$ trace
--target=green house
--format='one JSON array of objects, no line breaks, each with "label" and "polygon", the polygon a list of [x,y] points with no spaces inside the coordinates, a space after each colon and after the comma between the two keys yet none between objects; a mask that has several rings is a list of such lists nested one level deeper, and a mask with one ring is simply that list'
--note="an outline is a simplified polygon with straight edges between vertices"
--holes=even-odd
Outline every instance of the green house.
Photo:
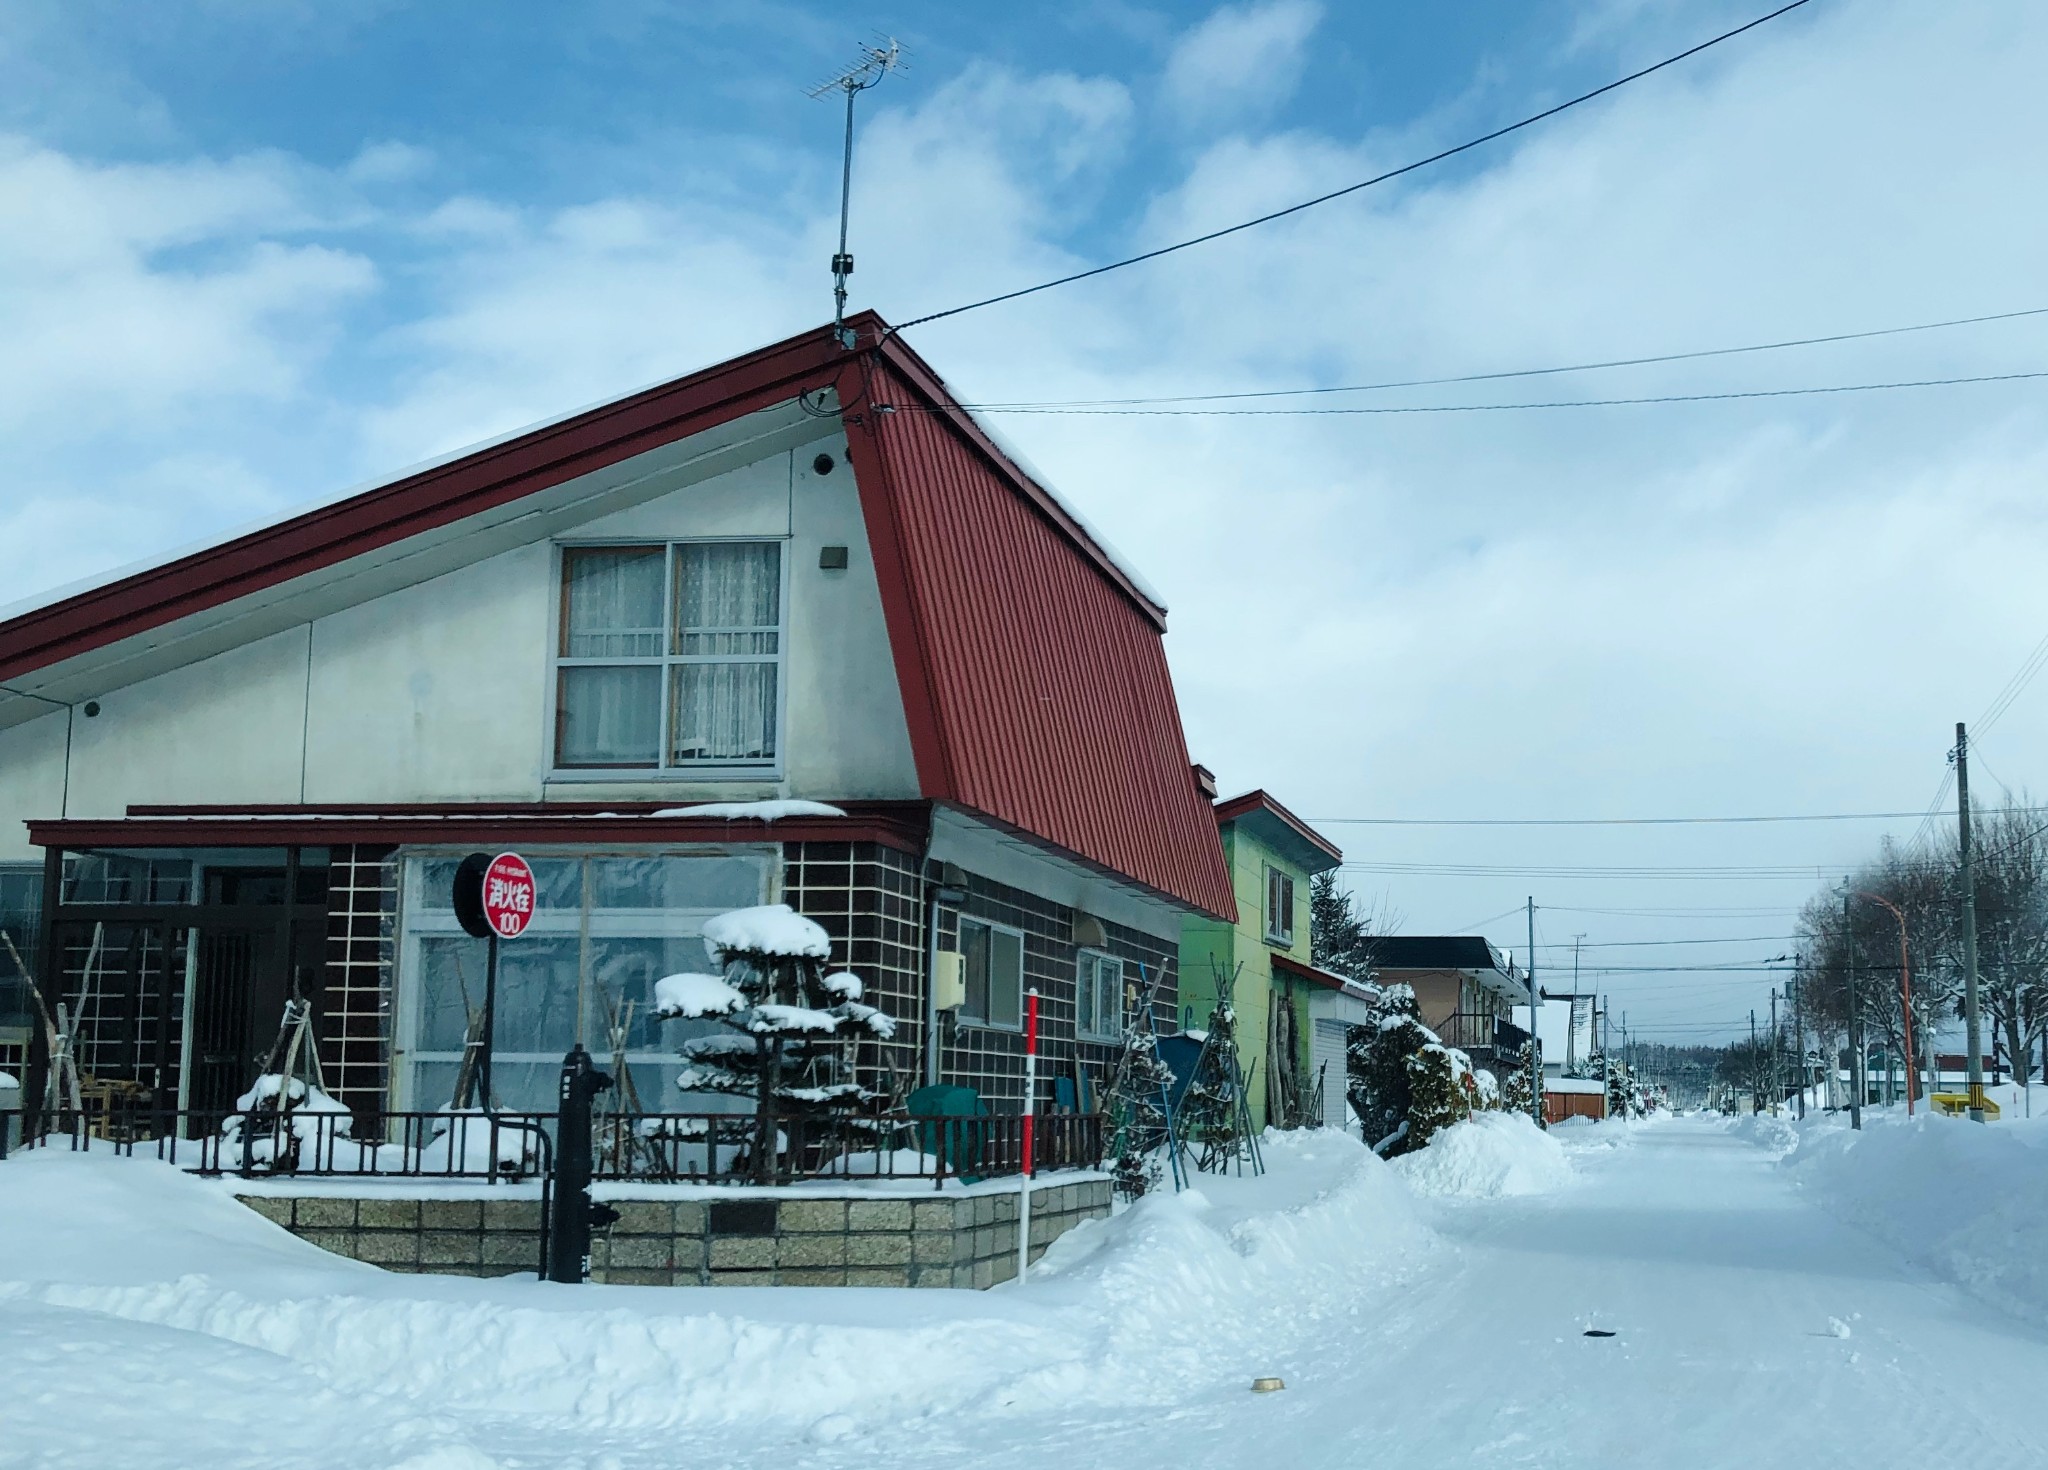
[{"label": "green house", "polygon": [[1255,1127],[1343,1124],[1343,1029],[1365,1017],[1359,988],[1311,964],[1310,879],[1341,864],[1342,852],[1264,791],[1256,790],[1214,805],[1238,908],[1236,924],[1204,919],[1185,922],[1180,946],[1181,1024],[1184,1031],[1206,1029],[1222,982],[1230,984],[1241,1068],[1246,1073]]}]

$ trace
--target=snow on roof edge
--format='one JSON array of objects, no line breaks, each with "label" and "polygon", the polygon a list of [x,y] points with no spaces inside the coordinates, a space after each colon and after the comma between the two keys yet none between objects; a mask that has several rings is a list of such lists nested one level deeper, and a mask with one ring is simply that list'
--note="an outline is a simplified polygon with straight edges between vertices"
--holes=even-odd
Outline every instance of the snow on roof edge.
[{"label": "snow on roof edge", "polygon": [[[1066,497],[1057,490],[1051,481],[1011,440],[984,417],[961,405],[961,409],[976,426],[1015,466],[1056,504],[1094,545],[1131,583],[1140,594],[1163,612],[1168,609],[1165,599],[1128,558]],[[941,385],[959,407],[960,396],[941,378]]]}]

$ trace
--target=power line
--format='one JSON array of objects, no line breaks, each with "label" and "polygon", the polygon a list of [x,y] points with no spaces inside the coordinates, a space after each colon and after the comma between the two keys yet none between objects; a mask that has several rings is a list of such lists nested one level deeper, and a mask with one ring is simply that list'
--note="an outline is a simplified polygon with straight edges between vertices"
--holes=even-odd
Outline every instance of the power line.
[{"label": "power line", "polygon": [[2006,712],[2044,666],[2048,666],[2048,636],[2044,636],[1971,728],[1976,735],[1981,735]]},{"label": "power line", "polygon": [[1697,880],[1740,880],[1795,879],[1806,882],[1826,882],[1833,870],[1826,864],[1777,865],[1715,865],[1655,867],[1643,866],[1553,866],[1411,863],[1357,861],[1343,863],[1344,870],[1417,876]]},{"label": "power line", "polygon": [[[1221,402],[1382,391],[1419,387],[1467,384],[1687,361],[1862,340],[2046,315],[2048,306],[1948,320],[1754,344],[1535,368],[1334,386],[1118,398],[988,402],[965,405],[978,411],[1048,410],[1073,407],[1142,406],[1160,404]],[[2048,640],[2044,640],[2043,653],[2048,656]]]},{"label": "power line", "polygon": [[1558,944],[1544,947],[1564,950],[1706,945],[1742,943],[1788,943],[1798,940],[1799,935],[1768,935],[1762,936],[1746,935],[1693,938],[1595,942],[1571,945]]},{"label": "power line", "polygon": [[[1310,817],[1309,822],[1325,825],[1428,826],[1602,826],[1703,825],[1924,819],[1928,814],[1920,810],[1903,811],[1674,817],[1536,818],[1405,818],[1383,817]],[[1934,815],[1954,817],[1953,810]]]},{"label": "power line", "polygon": [[2026,381],[2048,378],[2048,369],[2008,373],[1789,388],[1590,399],[1529,401],[1508,403],[1377,406],[1208,408],[1084,406],[1050,407],[966,405],[978,413],[1060,416],[1267,417],[1347,417],[1509,412],[1752,400],[1880,392]]},{"label": "power line", "polygon": [[1112,262],[902,322],[898,331],[1038,293],[1172,254],[1292,215],[1416,171],[1471,150],[1548,119],[1699,54],[1804,6],[1810,0],[1791,0],[1775,10],[1646,67],[1488,133],[1362,181],[1242,222]]}]

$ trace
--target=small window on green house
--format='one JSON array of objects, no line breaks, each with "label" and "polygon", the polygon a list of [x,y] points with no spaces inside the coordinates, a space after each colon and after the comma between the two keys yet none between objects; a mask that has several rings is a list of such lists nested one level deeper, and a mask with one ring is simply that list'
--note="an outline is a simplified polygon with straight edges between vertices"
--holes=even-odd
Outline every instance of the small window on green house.
[{"label": "small window on green house", "polygon": [[1081,951],[1078,962],[1076,1020],[1078,1034],[1088,1038],[1113,1041],[1121,1037],[1123,976],[1123,962],[1115,957],[1091,951]]},{"label": "small window on green house", "polygon": [[1294,939],[1295,886],[1292,877],[1276,868],[1267,867],[1266,936],[1267,941],[1291,946]]},{"label": "small window on green house", "polygon": [[966,998],[958,1013],[963,1021],[1007,1028],[1021,1026],[1023,986],[1023,934],[1019,931],[997,926],[981,920],[963,917],[959,922],[959,941],[963,959]]}]

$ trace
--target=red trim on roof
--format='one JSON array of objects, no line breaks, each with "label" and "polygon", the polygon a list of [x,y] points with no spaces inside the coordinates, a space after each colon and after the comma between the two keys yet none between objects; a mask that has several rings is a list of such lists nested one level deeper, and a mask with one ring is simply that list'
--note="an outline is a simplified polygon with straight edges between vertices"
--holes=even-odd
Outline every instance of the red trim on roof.
[{"label": "red trim on roof", "polygon": [[[0,623],[0,678],[48,665],[316,572],[817,389],[837,389],[923,796],[959,804],[1204,913],[1235,920],[1236,906],[1211,809],[1196,788],[1162,644],[1163,613],[1049,494],[1012,462],[952,399],[936,374],[871,312],[852,319],[864,349],[851,356],[822,328]],[[684,840],[700,826],[569,815],[552,804],[528,814],[470,812],[460,819],[555,833],[571,821],[595,840]],[[391,841],[423,841],[451,831],[454,816],[355,814]],[[55,841],[138,841],[130,824],[35,823]],[[286,841],[338,840],[335,814],[307,812]],[[729,840],[800,840],[794,820],[755,832],[746,823],[719,824]],[[157,826],[197,842],[198,816],[165,816]],[[258,818],[218,815],[242,839]]]},{"label": "red trim on roof", "polygon": [[1284,953],[1276,951],[1270,957],[1273,968],[1333,990],[1350,993],[1360,990],[1356,983],[1343,976],[1300,961]]},{"label": "red trim on roof", "polygon": [[1263,809],[1284,823],[1304,840],[1325,854],[1335,863],[1342,863],[1342,851],[1261,788],[1215,804],[1215,818],[1219,825],[1239,818],[1254,810]]},{"label": "red trim on roof", "polygon": [[653,816],[654,806],[579,804],[464,804],[441,807],[349,805],[258,808],[210,807],[131,807],[127,818],[31,820],[27,826],[36,845],[71,849],[364,844],[488,845],[617,843],[693,844],[873,841],[911,854],[923,852],[929,832],[929,804],[918,802],[848,805],[846,817],[792,817],[773,821]]},{"label": "red trim on roof", "polygon": [[0,624],[0,679],[18,675],[266,589],[518,499],[835,382],[846,354],[820,329],[599,407],[530,433],[34,610]]}]

